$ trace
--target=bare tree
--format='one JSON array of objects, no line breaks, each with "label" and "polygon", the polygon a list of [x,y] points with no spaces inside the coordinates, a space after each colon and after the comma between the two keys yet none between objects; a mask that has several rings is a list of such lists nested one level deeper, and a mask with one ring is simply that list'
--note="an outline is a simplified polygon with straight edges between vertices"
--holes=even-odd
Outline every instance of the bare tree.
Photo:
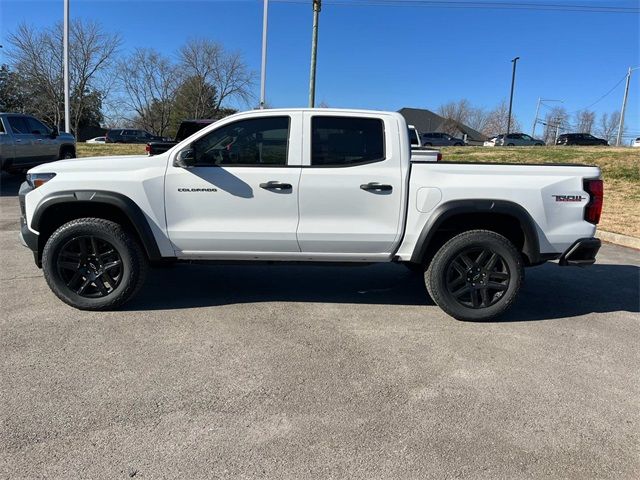
[{"label": "bare tree", "polygon": [[599,126],[597,131],[600,136],[606,140],[611,143],[615,140],[619,124],[620,118],[620,111],[615,111],[610,115],[606,113],[602,114],[600,118]]},{"label": "bare tree", "polygon": [[[488,113],[482,133],[488,136],[494,136],[500,134],[506,133],[509,118],[508,105],[507,100],[502,100],[499,105]],[[512,114],[511,119],[511,130],[514,131],[520,130],[520,125],[517,119]]]},{"label": "bare tree", "polygon": [[577,112],[575,116],[575,130],[580,133],[591,133],[594,127],[596,117],[595,112],[587,110],[583,110]]},{"label": "bare tree", "polygon": [[253,96],[251,91],[254,83],[254,74],[250,71],[239,53],[226,51],[223,46],[211,40],[199,38],[189,40],[180,50],[179,54],[182,71],[188,76],[198,80],[201,94],[198,102],[194,107],[194,116],[198,117],[199,112],[204,106],[206,102],[206,92],[210,85],[214,88],[216,93],[215,106],[216,111],[222,109],[224,103],[230,100],[239,100],[248,105]]},{"label": "bare tree", "polygon": [[124,95],[124,102],[136,115],[135,121],[140,127],[149,130],[158,135],[164,135],[171,122],[171,114],[174,103],[174,96],[181,82],[180,69],[175,65],[169,59],[153,49],[136,49],[131,55],[120,63],[118,69],[118,75]]},{"label": "bare tree", "polygon": [[[52,27],[39,30],[25,24],[19,25],[15,33],[10,34],[8,40],[10,45],[7,54],[15,70],[28,90],[33,101],[29,108],[33,113],[55,125],[61,125],[64,108],[62,42],[62,24],[59,23]],[[111,76],[107,73],[114,63],[113,58],[121,43],[118,35],[106,33],[98,23],[76,20],[70,24],[70,81],[72,128],[76,133],[89,105],[95,105],[96,92],[101,98]]]},{"label": "bare tree", "polygon": [[458,126],[461,124],[467,124],[470,115],[472,110],[472,107],[470,103],[467,99],[462,99],[456,102],[451,102],[441,105],[438,109],[438,114],[446,120],[441,128],[446,134],[455,135],[459,130]]}]

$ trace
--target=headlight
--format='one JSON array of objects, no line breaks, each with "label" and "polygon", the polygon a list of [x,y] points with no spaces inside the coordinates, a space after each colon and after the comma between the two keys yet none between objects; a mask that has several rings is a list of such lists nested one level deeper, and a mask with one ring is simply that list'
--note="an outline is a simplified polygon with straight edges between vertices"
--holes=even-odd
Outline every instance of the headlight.
[{"label": "headlight", "polygon": [[37,188],[42,185],[56,176],[56,173],[34,173],[32,174],[27,174],[26,179],[27,183],[33,188]]}]

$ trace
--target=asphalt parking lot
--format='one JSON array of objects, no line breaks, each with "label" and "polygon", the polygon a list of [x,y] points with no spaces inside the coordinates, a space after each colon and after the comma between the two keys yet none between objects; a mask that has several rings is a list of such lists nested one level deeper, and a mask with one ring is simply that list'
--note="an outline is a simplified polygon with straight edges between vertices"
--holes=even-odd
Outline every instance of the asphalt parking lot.
[{"label": "asphalt parking lot", "polygon": [[383,265],[354,268],[302,266],[180,266],[152,271],[141,294],[119,312],[91,313],[70,309],[53,296],[28,252],[18,241],[17,179],[3,176],[0,201],[1,304],[0,335],[0,477],[5,478],[382,478],[586,478],[640,479],[640,252],[605,244],[596,265],[588,269],[560,268],[551,264],[528,270],[526,283],[516,306],[505,318],[491,323],[458,323],[436,308],[426,294],[421,279],[397,265]]}]

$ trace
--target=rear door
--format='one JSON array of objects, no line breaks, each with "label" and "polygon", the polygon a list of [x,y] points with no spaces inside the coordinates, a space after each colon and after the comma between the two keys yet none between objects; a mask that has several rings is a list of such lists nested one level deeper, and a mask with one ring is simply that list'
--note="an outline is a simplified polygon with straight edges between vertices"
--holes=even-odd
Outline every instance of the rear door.
[{"label": "rear door", "polygon": [[303,165],[300,183],[300,220],[298,228],[298,241],[303,252],[323,254],[351,254],[374,255],[391,253],[400,236],[402,203],[404,196],[402,181],[402,165],[397,121],[394,117],[374,114],[361,114],[306,112],[304,120],[304,146]]},{"label": "rear door", "polygon": [[12,163],[15,166],[27,166],[37,164],[37,153],[34,148],[35,136],[30,133],[30,127],[24,115],[8,115],[7,119],[11,130],[14,143],[14,159]]},{"label": "rear door", "polygon": [[166,217],[169,236],[180,256],[208,258],[253,258],[251,253],[274,253],[283,255],[300,252],[296,236],[298,220],[298,189],[300,174],[302,112],[288,114],[252,114],[244,118],[234,118],[201,135],[191,145],[195,152],[196,166],[185,168],[168,165],[165,183]]}]

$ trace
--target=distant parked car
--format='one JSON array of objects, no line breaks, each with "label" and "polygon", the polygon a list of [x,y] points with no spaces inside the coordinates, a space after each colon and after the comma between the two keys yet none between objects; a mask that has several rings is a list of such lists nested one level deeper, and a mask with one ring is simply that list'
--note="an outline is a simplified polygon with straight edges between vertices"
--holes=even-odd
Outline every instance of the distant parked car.
[{"label": "distant parked car", "polygon": [[559,136],[556,142],[556,145],[561,145],[570,146],[574,145],[589,146],[607,146],[609,145],[607,140],[595,137],[593,135],[586,133],[571,133],[569,134],[563,134]]},{"label": "distant parked car", "polygon": [[414,125],[408,125],[408,131],[410,143],[411,148],[418,148],[422,146],[421,137],[420,139],[420,134]]},{"label": "distant parked car", "polygon": [[106,138],[105,136],[101,136],[99,137],[95,137],[86,141],[85,143],[106,143]]},{"label": "distant parked car", "polygon": [[640,147],[640,137],[639,137],[632,141],[631,146],[634,147]]},{"label": "distant parked car", "polygon": [[30,168],[41,164],[61,159],[75,158],[76,152],[76,141],[74,136],[68,133],[59,133],[57,127],[51,128],[35,117],[29,115],[10,113],[0,113],[0,169],[14,173],[24,172]]},{"label": "distant parked car", "polygon": [[540,139],[536,139],[526,134],[520,133],[511,133],[507,135],[503,134],[499,135],[485,142],[484,141],[484,146],[544,146],[545,142]]},{"label": "distant parked car", "polygon": [[465,142],[463,139],[457,138],[445,133],[437,132],[431,132],[427,133],[422,133],[422,146],[464,146]]},{"label": "distant parked car", "polygon": [[153,141],[146,144],[146,150],[149,156],[157,155],[167,151],[178,143],[205,127],[216,121],[215,119],[194,119],[192,120],[183,120],[178,129],[175,139],[171,140],[164,139],[161,141]]},{"label": "distant parked car", "polygon": [[133,129],[110,129],[106,134],[106,143],[146,143],[154,141],[163,141],[164,137],[157,136],[143,130]]}]

